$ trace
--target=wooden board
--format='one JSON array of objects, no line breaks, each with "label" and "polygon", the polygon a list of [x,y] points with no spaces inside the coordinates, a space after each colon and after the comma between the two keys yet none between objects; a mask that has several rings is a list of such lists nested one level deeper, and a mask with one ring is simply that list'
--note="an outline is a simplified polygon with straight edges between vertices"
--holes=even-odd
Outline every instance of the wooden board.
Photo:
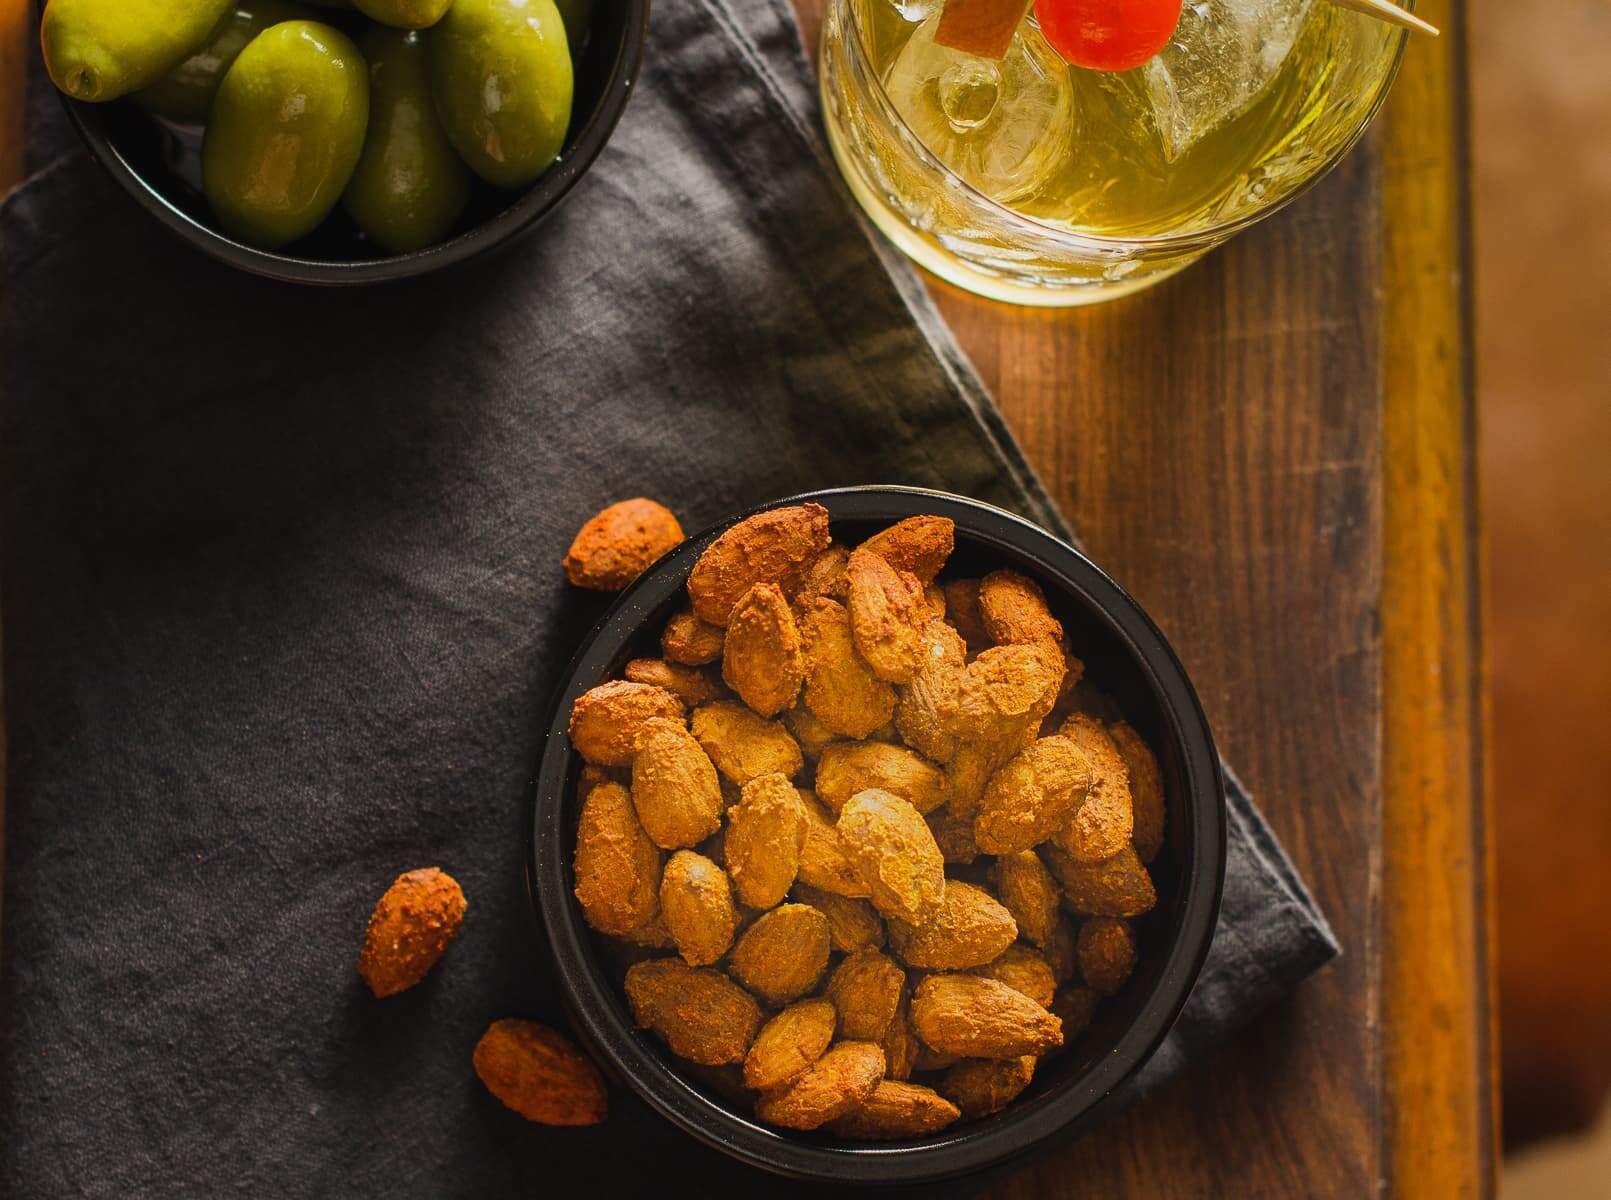
[{"label": "wooden board", "polygon": [[1381,651],[1380,624],[1382,522],[1379,311],[1370,302],[1380,275],[1380,179],[1375,155],[1355,155],[1307,200],[1152,292],[1100,308],[1058,313],[1011,312],[944,289],[942,308],[1089,549],[1162,625],[1197,682],[1222,751],[1252,789],[1333,923],[1346,955],[1222,1052],[1102,1133],[1037,1163],[993,1193],[1004,1198],[1091,1195],[1202,1196],[1367,1195],[1381,1170],[1383,1063],[1378,1037]]},{"label": "wooden board", "polygon": [[[1419,9],[1446,30],[1445,40],[1415,45],[1383,119],[1366,147],[1300,203],[1153,292],[1096,310],[1016,311],[934,285],[942,307],[1051,489],[1094,553],[1161,622],[1198,682],[1224,752],[1246,779],[1334,923],[1346,956],[1202,1066],[1092,1138],[1027,1166],[992,1189],[997,1197],[1133,1195],[1163,1197],[1492,1194],[1495,1152],[1479,656],[1470,387],[1461,16],[1460,0],[1424,0]],[[31,40],[24,0],[0,0],[0,189],[21,172],[22,61]],[[798,0],[812,44],[822,0]]]},{"label": "wooden board", "polygon": [[1386,1174],[1396,1196],[1491,1195],[1498,1161],[1498,1020],[1494,986],[1493,860],[1485,764],[1486,681],[1483,670],[1481,552],[1475,467],[1477,439],[1472,360],[1470,216],[1466,63],[1466,6],[1458,0],[1422,0],[1418,8],[1445,31],[1440,43],[1422,46],[1398,82],[1383,123],[1385,497],[1384,684],[1384,931],[1382,1020],[1387,1052]]}]

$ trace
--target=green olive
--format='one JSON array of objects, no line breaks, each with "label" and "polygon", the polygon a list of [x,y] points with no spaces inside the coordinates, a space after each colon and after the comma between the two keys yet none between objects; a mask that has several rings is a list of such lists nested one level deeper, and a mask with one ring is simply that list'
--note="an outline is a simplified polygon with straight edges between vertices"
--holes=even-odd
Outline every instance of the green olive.
[{"label": "green olive", "polygon": [[467,202],[470,174],[443,132],[430,91],[427,47],[424,33],[374,26],[359,42],[370,71],[370,118],[363,151],[343,198],[343,206],[365,233],[384,249],[398,254],[420,249],[441,241],[453,227]]},{"label": "green olive", "polygon": [[433,93],[447,134],[460,155],[479,176],[496,185],[515,189],[531,183],[551,166],[562,149],[571,114],[574,75],[564,26],[553,0],[457,0],[429,37]]},{"label": "green olive", "polygon": [[133,94],[134,102],[149,111],[176,121],[198,123],[205,121],[214,95],[225,74],[246,45],[265,29],[284,21],[309,17],[308,10],[301,5],[278,0],[240,0],[217,28],[207,43],[156,83]]},{"label": "green olive", "polygon": [[342,32],[320,22],[298,20],[275,25],[250,43],[227,72],[216,94],[202,146],[203,188],[223,229],[254,245],[275,249],[311,232],[329,213],[346,187],[362,150],[369,109],[368,68],[354,43]]},{"label": "green olive", "polygon": [[48,74],[61,91],[82,101],[107,101],[152,84],[206,44],[233,5],[233,0],[49,0],[41,24],[41,43]]},{"label": "green olive", "polygon": [[455,0],[353,0],[354,6],[375,21],[397,28],[410,29],[428,28],[437,24]]}]

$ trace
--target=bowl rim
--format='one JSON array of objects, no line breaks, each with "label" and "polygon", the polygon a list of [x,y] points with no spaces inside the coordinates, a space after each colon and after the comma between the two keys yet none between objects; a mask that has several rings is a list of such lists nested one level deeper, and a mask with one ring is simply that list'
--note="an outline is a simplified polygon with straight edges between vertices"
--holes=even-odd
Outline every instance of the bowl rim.
[{"label": "bowl rim", "polygon": [[[520,197],[492,218],[426,249],[379,258],[344,261],[313,259],[256,248],[235,240],[184,211],[141,175],[107,134],[102,105],[75,100],[52,86],[88,151],[129,196],[168,231],[211,258],[254,275],[283,282],[331,286],[363,286],[414,278],[473,260],[517,238],[555,210],[592,165],[614,132],[634,91],[645,51],[651,0],[623,0],[626,8],[621,41],[610,63],[608,78],[597,106],[580,128],[565,155]],[[36,0],[36,15],[41,20],[46,0]]]},{"label": "bowl rim", "polygon": [[[748,1165],[790,1178],[872,1185],[931,1183],[983,1170],[1054,1140],[1067,1140],[1100,1119],[1107,1098],[1146,1063],[1172,1027],[1194,986],[1208,952],[1220,908],[1227,845],[1224,779],[1208,722],[1186,672],[1161,632],[1130,595],[1078,549],[1015,514],[984,502],[936,490],[895,485],[867,485],[808,492],[760,504],[717,523],[670,551],[618,597],[579,645],[556,691],[527,808],[526,881],[577,1030],[653,1110],[702,1142]],[[1004,1112],[990,1122],[910,1142],[848,1147],[808,1142],[749,1120],[706,1095],[662,1060],[624,1016],[624,1003],[588,944],[590,936],[569,889],[566,847],[569,831],[559,817],[574,755],[567,736],[569,706],[577,694],[595,684],[654,611],[683,586],[688,572],[705,546],[733,523],[760,512],[811,501],[826,506],[833,521],[895,519],[922,514],[950,516],[972,541],[1006,547],[1036,563],[1046,583],[1087,606],[1127,648],[1151,687],[1184,763],[1195,853],[1184,864],[1180,928],[1149,995],[1110,1049],[1037,1103]]]}]

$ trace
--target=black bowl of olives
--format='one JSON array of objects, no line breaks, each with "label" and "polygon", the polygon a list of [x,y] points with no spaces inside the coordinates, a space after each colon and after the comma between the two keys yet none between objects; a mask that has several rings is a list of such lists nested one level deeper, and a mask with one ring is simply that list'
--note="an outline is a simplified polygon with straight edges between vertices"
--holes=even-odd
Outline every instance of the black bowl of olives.
[{"label": "black bowl of olives", "polygon": [[41,5],[41,40],[47,69],[88,149],[125,191],[172,232],[217,260],[271,279],[322,285],[369,284],[418,276],[479,256],[530,230],[558,206],[608,141],[634,88],[647,34],[649,0],[120,0],[49,0]]}]

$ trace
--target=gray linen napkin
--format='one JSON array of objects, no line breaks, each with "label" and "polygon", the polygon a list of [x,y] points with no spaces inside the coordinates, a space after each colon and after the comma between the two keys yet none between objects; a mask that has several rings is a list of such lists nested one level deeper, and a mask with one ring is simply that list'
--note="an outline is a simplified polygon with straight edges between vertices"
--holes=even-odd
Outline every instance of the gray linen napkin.
[{"label": "gray linen napkin", "polygon": [[[508,1196],[516,1193],[664,1194],[667,1174],[713,1194],[757,1179],[682,1136],[620,1089],[605,1127],[558,1131],[525,1124],[490,1099],[468,1070],[468,1051],[491,1018],[562,1015],[520,878],[523,811],[549,689],[602,601],[567,590],[556,566],[578,522],[607,501],[642,493],[668,501],[693,529],[764,498],[820,486],[885,480],[941,487],[989,500],[1068,532],[909,270],[866,236],[821,157],[809,77],[788,12],[775,0],[682,0],[658,5],[641,89],[606,154],[543,233],[498,258],[425,283],[355,294],[288,288],[233,274],[174,242],[124,200],[80,150],[67,150],[0,205],[0,562],[10,733],[3,959],[0,969],[0,1196]],[[1172,1036],[1133,1087],[1138,1094],[1178,1071],[1337,952],[1330,932],[1242,788],[1233,782],[1225,911],[1204,976]],[[472,900],[463,936],[427,983],[381,1006],[353,974],[354,947],[378,887],[400,870],[432,862],[456,873]],[[60,133],[35,126],[35,148]]]}]

